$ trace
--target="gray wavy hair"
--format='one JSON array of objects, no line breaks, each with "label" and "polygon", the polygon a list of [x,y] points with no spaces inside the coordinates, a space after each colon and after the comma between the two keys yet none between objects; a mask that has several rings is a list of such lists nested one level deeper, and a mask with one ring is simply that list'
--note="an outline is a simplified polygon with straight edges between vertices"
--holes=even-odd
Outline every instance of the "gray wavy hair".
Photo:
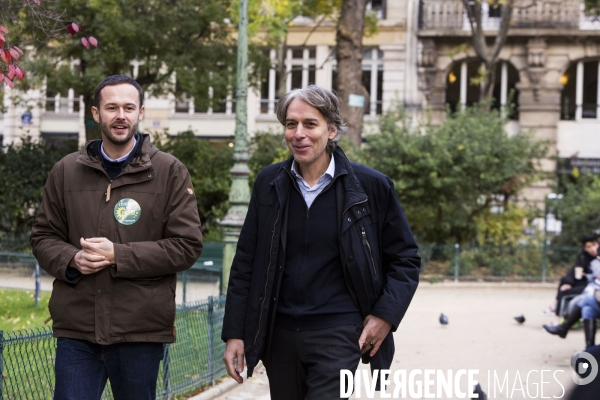
[{"label": "gray wavy hair", "polygon": [[334,138],[328,140],[326,149],[330,154],[336,149],[341,136],[347,134],[348,130],[340,115],[340,109],[339,100],[336,94],[330,90],[314,85],[310,85],[304,88],[295,89],[289,92],[277,102],[275,112],[280,123],[285,126],[288,107],[294,99],[300,99],[320,112],[326,121],[330,130],[334,126],[338,129]]}]

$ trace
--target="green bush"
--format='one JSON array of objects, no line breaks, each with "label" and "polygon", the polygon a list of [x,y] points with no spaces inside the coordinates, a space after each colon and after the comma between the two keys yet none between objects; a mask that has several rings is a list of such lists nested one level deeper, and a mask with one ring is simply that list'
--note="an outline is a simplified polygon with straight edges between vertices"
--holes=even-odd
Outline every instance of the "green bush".
[{"label": "green bush", "polygon": [[379,127],[381,133],[366,136],[367,143],[359,151],[353,151],[357,160],[389,176],[394,182],[397,193],[415,235],[419,241],[444,244],[469,244],[478,240],[478,233],[483,233],[483,238],[499,238],[508,243],[518,242],[519,224],[516,229],[491,229],[493,221],[489,218],[488,229],[482,232],[478,225],[478,217],[487,213],[494,207],[502,207],[506,210],[510,209],[512,199],[524,188],[542,177],[540,161],[547,154],[547,143],[534,140],[526,132],[509,136],[504,129],[506,120],[499,111],[487,111],[484,106],[477,105],[455,113],[447,113],[445,123],[434,125],[427,121],[415,123],[401,108],[392,110],[381,117]]},{"label": "green bush", "polygon": [[192,131],[184,131],[168,138],[164,143],[160,144],[158,140],[153,141],[163,150],[175,156],[185,165],[190,173],[196,195],[202,226],[202,230],[206,240],[221,241],[221,231],[217,221],[227,213],[229,205],[228,201],[231,182],[230,170],[233,166],[233,149],[229,147],[227,143],[211,141],[205,139],[197,138]]},{"label": "green bush", "polygon": [[4,251],[27,251],[29,247],[27,239],[32,226],[36,219],[41,201],[46,180],[54,164],[67,154],[77,150],[77,142],[73,140],[59,142],[33,141],[31,137],[26,136],[19,142],[4,146],[0,152],[0,199],[0,245]]}]

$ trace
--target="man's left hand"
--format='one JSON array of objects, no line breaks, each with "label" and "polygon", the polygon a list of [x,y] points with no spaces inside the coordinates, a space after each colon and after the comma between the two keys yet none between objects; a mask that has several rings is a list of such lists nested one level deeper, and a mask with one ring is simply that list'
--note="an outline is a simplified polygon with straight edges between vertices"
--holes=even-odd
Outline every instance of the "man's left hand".
[{"label": "man's left hand", "polygon": [[363,322],[363,330],[359,340],[359,346],[363,354],[369,351],[372,358],[376,354],[382,343],[391,329],[392,325],[388,321],[372,315],[368,315]]},{"label": "man's left hand", "polygon": [[104,256],[107,261],[111,264],[115,264],[114,245],[111,241],[103,237],[97,238],[90,238],[82,240],[81,243],[82,249],[88,253],[100,255]]}]

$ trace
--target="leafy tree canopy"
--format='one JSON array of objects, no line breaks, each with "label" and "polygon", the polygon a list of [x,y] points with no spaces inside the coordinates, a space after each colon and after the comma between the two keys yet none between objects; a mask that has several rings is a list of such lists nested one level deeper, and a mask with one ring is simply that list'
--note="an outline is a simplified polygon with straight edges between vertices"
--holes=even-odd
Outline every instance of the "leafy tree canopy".
[{"label": "leafy tree canopy", "polygon": [[265,167],[271,164],[279,162],[289,158],[291,154],[289,150],[283,143],[284,136],[281,134],[275,133],[271,131],[258,131],[251,139],[249,149],[251,155],[248,164],[250,171],[249,183],[252,186],[259,172]]},{"label": "leafy tree canopy", "polygon": [[11,144],[0,151],[0,196],[2,200],[0,204],[0,237],[23,237],[28,236],[31,228],[37,216],[42,197],[44,185],[53,165],[65,155],[76,150],[77,146],[77,141],[55,142],[35,142],[29,137],[24,137],[20,144]]},{"label": "leafy tree canopy", "polygon": [[[134,64],[138,63],[136,79],[149,95],[163,96],[168,93],[173,93],[180,98],[193,96],[197,107],[206,108],[224,100],[228,94],[234,93],[236,52],[235,27],[230,24],[231,2],[221,0],[189,0],[167,1],[157,0],[107,1],[57,0],[46,5],[57,12],[63,11],[87,31],[93,32],[99,44],[97,49],[89,50],[82,46],[78,38],[63,40],[47,40],[43,37],[36,39],[35,70],[39,76],[46,77],[49,91],[64,93],[67,88],[74,88],[77,95],[83,95],[86,106],[86,120],[91,121],[89,108],[96,85],[107,76],[115,74],[133,75]],[[251,60],[255,66],[251,70],[250,83],[258,85],[264,53],[252,45]],[[93,135],[88,130],[88,138]]]},{"label": "leafy tree canopy", "polygon": [[[493,237],[489,226],[484,234],[477,224],[488,220],[493,207],[502,207],[506,210],[511,210],[511,202],[523,188],[540,179],[542,175],[538,161],[546,155],[547,143],[533,140],[528,134],[520,133],[510,137],[503,128],[507,120],[497,111],[487,111],[483,105],[478,105],[454,114],[448,113],[445,122],[437,127],[429,123],[414,124],[411,118],[400,108],[383,115],[380,121],[380,134],[369,135],[364,149],[353,149],[352,153],[361,161],[387,175],[394,181],[395,187],[415,235],[419,241],[434,243],[468,243],[478,238]],[[515,237],[507,231],[495,237]]]},{"label": "leafy tree canopy", "polygon": [[233,166],[233,149],[224,142],[214,142],[196,138],[192,131],[186,131],[170,137],[161,145],[158,140],[152,141],[164,151],[176,156],[187,168],[190,174],[196,195],[203,233],[206,240],[220,240],[221,236],[218,220],[225,215],[229,207],[228,197],[231,184],[230,170]]},{"label": "leafy tree canopy", "polygon": [[592,175],[582,175],[577,178],[572,180],[564,179],[561,191],[563,195],[562,199],[555,201],[556,213],[558,219],[562,221],[562,226],[560,235],[552,240],[553,244],[567,246],[581,246],[580,239],[583,235],[596,234],[600,234],[600,211],[598,207],[600,203],[600,177]]}]

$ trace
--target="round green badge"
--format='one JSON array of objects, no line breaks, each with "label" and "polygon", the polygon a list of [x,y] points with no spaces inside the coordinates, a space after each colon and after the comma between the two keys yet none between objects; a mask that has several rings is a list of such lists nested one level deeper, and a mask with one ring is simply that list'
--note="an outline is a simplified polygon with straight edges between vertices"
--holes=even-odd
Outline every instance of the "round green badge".
[{"label": "round green badge", "polygon": [[138,203],[134,200],[130,198],[124,198],[117,202],[114,209],[114,216],[116,220],[120,223],[124,225],[131,225],[138,221],[141,215],[141,209]]}]

